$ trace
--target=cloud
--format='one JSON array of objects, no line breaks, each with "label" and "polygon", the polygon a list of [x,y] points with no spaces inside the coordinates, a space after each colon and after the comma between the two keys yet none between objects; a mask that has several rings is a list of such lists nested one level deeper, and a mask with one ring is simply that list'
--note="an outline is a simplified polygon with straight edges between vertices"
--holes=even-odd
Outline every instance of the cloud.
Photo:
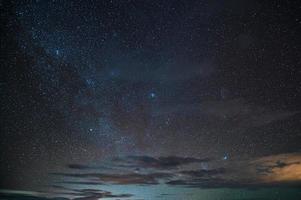
[{"label": "cloud", "polygon": [[82,169],[80,170],[85,169],[91,169],[91,167],[86,165],[76,164],[69,164],[68,167],[72,169]]},{"label": "cloud", "polygon": [[248,184],[226,179],[220,178],[196,178],[190,177],[192,178],[184,179],[179,179],[166,182],[166,184],[172,185],[175,186],[181,186],[193,188],[248,188],[253,186]]},{"label": "cloud", "polygon": [[204,170],[192,170],[182,171],[178,172],[181,174],[188,175],[194,177],[199,177],[210,176],[215,175],[222,174],[226,173],[226,169],[224,168],[216,168],[218,169]]},{"label": "cloud", "polygon": [[[84,165],[67,165],[67,172],[63,172],[54,173],[54,181],[49,192],[0,191],[0,197],[6,199],[10,200],[31,198],[37,200],[60,199],[60,200],[79,199],[94,200],[104,198],[128,198],[134,195],[125,193],[119,194],[114,194],[109,191],[98,189],[104,186],[114,187],[114,185],[140,186],[147,187],[155,185],[167,185],[171,187],[200,189],[205,188],[226,188],[253,189],[281,187],[297,188],[301,186],[301,153],[291,153],[289,154],[281,154],[243,160],[234,160],[224,161],[204,158],[184,157],[175,156],[163,157],[141,156],[129,156],[121,158],[112,159],[111,162],[101,163],[100,168],[97,168],[88,164]],[[208,162],[208,167],[202,168],[201,162]],[[123,166],[119,166],[121,162],[125,162]]]},{"label": "cloud", "polygon": [[198,163],[207,162],[211,159],[207,158],[201,159],[200,158],[186,157],[170,156],[166,157],[158,157],[158,158],[147,156],[130,156],[126,157],[126,162],[131,164],[133,166],[144,168],[149,168],[166,169],[173,168],[193,163]]},{"label": "cloud", "polygon": [[58,181],[54,183],[59,184],[64,184],[62,185],[70,184],[77,185],[75,184],[82,185],[103,185],[103,183],[94,181],[90,180],[92,181]]},{"label": "cloud", "polygon": [[261,181],[265,183],[273,183],[277,184],[286,183],[293,183],[300,184],[301,186],[301,154],[299,153],[293,153],[289,154],[282,154],[274,156],[269,156],[258,159],[253,161],[252,164],[256,166],[257,174],[258,172]]},{"label": "cloud", "polygon": [[81,164],[68,164],[67,167],[71,169],[85,170],[92,169],[111,169],[105,166],[93,166]]},{"label": "cloud", "polygon": [[144,185],[151,184],[157,184],[159,183],[159,179],[167,178],[171,176],[170,174],[166,173],[161,173],[157,172],[159,173],[140,174],[136,173],[118,174],[95,173],[85,173],[81,174],[71,173],[56,173],[53,175],[57,175],[65,177],[84,178],[92,178],[98,182],[93,182],[94,184],[98,183],[115,184],[126,185],[131,184],[140,184]]},{"label": "cloud", "polygon": [[141,169],[148,170],[153,169],[162,170],[166,169],[167,170],[191,164],[208,162],[212,159],[208,158],[204,158],[184,157],[174,156],[158,157],[144,156],[140,156],[132,155],[134,156],[120,157],[116,157],[111,160],[113,161],[106,165],[105,164],[93,166],[82,164],[68,164],[66,168],[77,170],[97,170],[108,171],[117,170],[119,171],[125,169],[131,169],[135,168],[135,171],[139,171]]},{"label": "cloud", "polygon": [[10,190],[0,190],[0,199],[13,200],[68,200],[96,200],[104,198],[128,198],[134,196],[130,194],[114,194],[108,191],[92,189],[70,189],[65,187],[59,186],[54,186],[55,190],[54,191],[53,189],[51,193],[45,192],[24,191]]},{"label": "cloud", "polygon": [[[301,153],[284,154],[268,156],[249,160],[234,160],[227,162],[205,158],[181,157],[176,156],[162,157],[140,156],[129,156],[121,158],[112,159],[112,166],[116,165],[124,169],[123,173],[106,172],[98,173],[61,173],[57,174],[65,177],[82,178],[86,180],[93,179],[93,184],[90,180],[91,185],[99,183],[106,184],[134,185],[132,184],[147,185],[165,183],[169,185],[175,185],[187,187],[212,188],[256,188],[260,187],[293,186],[301,184]],[[211,167],[207,169],[202,169],[199,163],[208,162]],[[78,167],[85,170],[88,167]],[[125,163],[122,165],[119,163]]]},{"label": "cloud", "polygon": [[98,200],[100,198],[127,198],[133,196],[130,194],[118,194],[120,195],[112,194],[111,192],[99,190],[91,189],[82,189],[78,190],[73,190],[76,191],[85,197],[74,198],[77,200]]}]

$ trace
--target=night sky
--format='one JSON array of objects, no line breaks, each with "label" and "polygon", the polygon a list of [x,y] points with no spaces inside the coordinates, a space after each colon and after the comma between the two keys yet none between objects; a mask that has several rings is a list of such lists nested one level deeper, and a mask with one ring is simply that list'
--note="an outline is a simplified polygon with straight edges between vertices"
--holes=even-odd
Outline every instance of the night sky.
[{"label": "night sky", "polygon": [[86,200],[109,199],[144,200],[161,199],[197,200],[234,199],[254,200],[275,199],[299,199],[301,195],[297,188],[301,185],[301,3],[297,1],[263,1],[243,0],[239,1],[137,0],[65,0],[7,1],[1,0],[1,61],[0,84],[1,103],[0,150],[0,199],[13,200],[64,200],[77,199]]}]

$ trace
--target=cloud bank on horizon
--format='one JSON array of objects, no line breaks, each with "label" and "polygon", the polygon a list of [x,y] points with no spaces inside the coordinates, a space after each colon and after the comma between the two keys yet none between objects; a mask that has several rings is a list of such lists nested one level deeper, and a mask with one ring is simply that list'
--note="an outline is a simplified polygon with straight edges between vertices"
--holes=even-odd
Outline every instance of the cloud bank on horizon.
[{"label": "cloud bank on horizon", "polygon": [[[171,192],[167,195],[160,195],[160,199],[167,196],[177,195],[177,191],[185,191],[185,189],[195,189],[200,190],[213,189],[217,190],[222,189],[232,189],[257,190],[267,188],[297,188],[301,186],[301,153],[291,153],[268,156],[247,160],[221,160],[210,158],[178,157],[179,156],[156,157],[141,155],[137,155],[108,159],[101,163],[87,164],[83,163],[71,164],[67,165],[64,172],[58,172],[50,174],[52,177],[52,183],[40,190],[35,192],[30,192],[7,190],[1,190],[1,197],[11,200],[21,198],[19,199],[33,198],[31,199],[46,198],[53,199],[57,198],[64,199],[80,199],[93,200],[105,198],[122,199],[139,199],[139,193],[126,193],[128,186],[142,187],[146,190],[155,186],[164,186],[175,189],[174,194]],[[110,188],[114,191],[116,186],[119,187],[117,194],[106,189]],[[102,186],[107,190],[101,190]],[[120,189],[124,185],[124,190]]]}]

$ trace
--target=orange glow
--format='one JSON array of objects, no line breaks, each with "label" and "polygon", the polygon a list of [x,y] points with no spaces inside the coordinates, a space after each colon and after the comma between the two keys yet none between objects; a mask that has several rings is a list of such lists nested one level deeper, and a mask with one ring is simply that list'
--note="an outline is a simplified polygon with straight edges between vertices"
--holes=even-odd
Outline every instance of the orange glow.
[{"label": "orange glow", "polygon": [[[259,162],[263,166],[267,167],[270,169],[269,173],[260,176],[260,178],[263,182],[270,183],[275,182],[273,183],[282,182],[289,182],[300,181],[301,179],[301,154],[282,154],[280,155],[267,157],[260,159],[256,161],[257,165]],[[277,166],[277,162],[282,164]]]},{"label": "orange glow", "polygon": [[267,176],[266,176],[265,180],[266,180],[269,182],[280,182],[285,181],[283,182],[290,181],[294,181],[301,180],[301,164],[292,164],[292,165],[282,168],[277,168],[273,169],[271,174]]}]

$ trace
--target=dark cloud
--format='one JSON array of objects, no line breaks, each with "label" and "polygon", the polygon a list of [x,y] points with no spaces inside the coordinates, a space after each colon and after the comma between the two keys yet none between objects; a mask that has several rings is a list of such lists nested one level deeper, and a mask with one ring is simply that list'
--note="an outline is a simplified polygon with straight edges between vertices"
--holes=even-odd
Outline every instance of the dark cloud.
[{"label": "dark cloud", "polygon": [[115,195],[110,192],[98,190],[90,189],[83,189],[79,190],[74,190],[81,194],[82,195],[85,197],[74,198],[77,200],[98,200],[100,198],[127,198],[133,196],[130,194],[125,194]]},{"label": "dark cloud", "polygon": [[67,168],[74,169],[84,170],[87,169],[85,170],[92,169],[111,169],[105,166],[92,166],[81,164],[70,164],[66,166],[69,167]]},{"label": "dark cloud", "polygon": [[57,175],[65,177],[86,178],[97,178],[100,184],[101,183],[122,184],[120,185],[133,184],[158,184],[159,179],[161,179],[171,177],[171,174],[165,173],[158,173],[140,174],[136,173],[120,174],[115,174],[95,173],[76,174],[74,173],[56,173],[53,175]]},{"label": "dark cloud", "polygon": [[24,194],[9,194],[1,193],[0,196],[1,199],[10,200],[69,200],[71,199],[60,197],[53,198],[41,197],[32,195]]},{"label": "dark cloud", "polygon": [[103,183],[94,181],[90,180],[92,181],[58,181],[54,183],[59,184],[63,184],[63,185],[67,184],[71,184],[75,185],[73,184],[82,185],[103,185]]},{"label": "dark cloud", "polygon": [[[4,190],[0,191],[0,199],[13,200],[72,200],[96,200],[104,198],[128,198],[133,196],[130,194],[114,194],[108,191],[92,189],[70,189],[66,187],[58,186],[53,186],[53,188],[55,188],[59,191],[52,191],[51,193],[47,193],[30,191],[22,191],[8,190]],[[65,196],[70,196],[68,197],[63,197]],[[69,197],[72,196],[74,197]]]},{"label": "dark cloud", "polygon": [[[168,185],[198,188],[241,188],[254,189],[263,187],[296,186],[300,185],[300,181],[298,175],[300,168],[300,154],[290,154],[288,155],[278,155],[252,160],[238,161],[232,160],[230,165],[225,162],[217,160],[203,159],[191,157],[180,157],[176,156],[168,157],[132,156],[113,159],[111,163],[112,167],[109,171],[98,168],[102,172],[86,173],[57,173],[55,174],[67,178],[80,178],[80,181],[69,181],[64,183],[77,184],[89,184],[93,185],[100,184],[138,185],[151,185],[165,183]],[[71,169],[95,170],[97,168],[79,165],[72,165]],[[201,168],[199,164],[207,161],[211,167]],[[123,169],[123,173],[114,172],[116,166],[120,166],[119,170]],[[293,169],[289,172],[292,176],[288,176],[285,170]],[[105,166],[106,170],[111,167]],[[294,178],[294,173],[298,176]],[[126,163],[121,166],[120,163]]]},{"label": "dark cloud", "polygon": [[88,166],[79,164],[69,164],[68,167],[72,169],[89,169],[92,167]]},{"label": "dark cloud", "polygon": [[71,169],[82,170],[111,170],[131,168],[135,168],[135,170],[139,171],[140,167],[142,169],[159,169],[163,170],[166,169],[170,169],[195,163],[199,163],[208,162],[212,159],[206,158],[201,158],[188,157],[170,156],[162,157],[140,156],[128,156],[126,157],[116,157],[112,159],[113,162],[108,165],[101,165],[93,166],[81,164],[69,164],[68,163],[67,168]]},{"label": "dark cloud", "polygon": [[297,162],[287,163],[280,160],[279,160],[274,163],[275,164],[269,165],[261,165],[257,167],[257,172],[261,174],[266,174],[273,173],[273,169],[280,168],[280,169],[283,168],[293,165],[297,165],[301,164],[301,162]]},{"label": "dark cloud", "polygon": [[232,181],[220,178],[212,178],[214,177],[208,178],[199,178],[189,177],[191,178],[183,179],[179,179],[166,182],[166,184],[175,186],[179,186],[195,188],[248,188],[248,185],[244,183],[240,182]]},{"label": "dark cloud", "polygon": [[254,180],[232,180],[220,178],[214,178],[210,177],[212,178],[200,178],[182,179],[174,180],[166,182],[166,184],[174,186],[186,187],[191,188],[206,188],[210,189],[223,188],[229,188],[240,189],[255,190],[265,188],[280,188],[278,187],[285,188],[283,187],[292,188],[300,188],[301,184],[300,181],[296,182],[282,183],[266,183],[254,182]]},{"label": "dark cloud", "polygon": [[144,168],[149,168],[166,169],[173,168],[193,163],[199,163],[211,161],[210,160],[209,158],[199,159],[201,158],[185,157],[172,156],[166,157],[158,157],[158,158],[147,156],[129,156],[121,161],[125,161],[132,166]]},{"label": "dark cloud", "polygon": [[[54,183],[51,187],[51,194],[40,192],[1,192],[0,197],[10,200],[24,199],[43,200],[57,199],[66,200],[72,196],[78,200],[95,200],[103,198],[127,198],[132,197],[132,194],[113,194],[108,191],[96,189],[83,189],[100,185],[140,185],[146,187],[153,185],[165,184],[171,187],[186,188],[210,188],[214,189],[221,188],[233,188],[253,190],[264,188],[298,188],[301,186],[300,177],[301,162],[300,154],[294,154],[283,154],[242,161],[231,160],[231,165],[227,162],[216,160],[203,159],[191,157],[162,157],[140,156],[129,156],[111,160],[113,161],[105,163],[109,166],[100,164],[105,168],[97,168],[94,166],[73,164],[68,166],[68,171],[63,173],[54,173]],[[126,163],[119,172],[114,171],[116,166],[120,165],[121,160]],[[162,194],[157,197],[162,198],[173,194]],[[206,168],[201,168],[204,161],[208,162]],[[141,169],[137,171],[137,167]]]},{"label": "dark cloud", "polygon": [[220,174],[224,174],[226,171],[226,169],[224,168],[217,168],[219,169],[205,170],[192,170],[182,171],[179,173],[186,175],[188,175],[194,177],[198,177],[211,176]]}]

